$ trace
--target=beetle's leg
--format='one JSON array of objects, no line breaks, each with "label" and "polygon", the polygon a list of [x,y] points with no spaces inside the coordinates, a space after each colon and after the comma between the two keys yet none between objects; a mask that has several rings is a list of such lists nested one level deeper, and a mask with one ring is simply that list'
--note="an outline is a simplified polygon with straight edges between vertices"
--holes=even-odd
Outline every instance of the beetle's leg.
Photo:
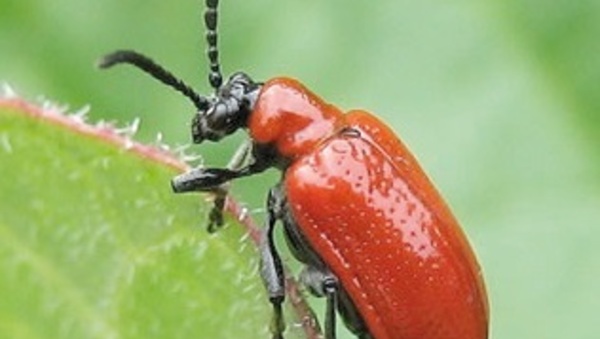
[{"label": "beetle's leg", "polygon": [[285,296],[284,273],[280,257],[275,247],[274,236],[274,227],[278,219],[281,219],[283,202],[283,196],[279,188],[275,187],[269,191],[267,203],[267,215],[266,228],[264,229],[260,245],[260,253],[261,261],[260,270],[261,276],[269,297],[269,300],[273,307],[273,319],[270,327],[273,339],[282,339],[285,326],[282,310],[282,306]]},{"label": "beetle's leg", "polygon": [[336,339],[336,311],[338,307],[338,298],[339,286],[337,278],[327,269],[319,269],[313,266],[306,266],[300,275],[300,280],[308,289],[310,293],[318,297],[325,297],[327,301],[325,317],[325,339]]},{"label": "beetle's leg", "polygon": [[323,287],[325,294],[325,298],[327,298],[327,309],[325,312],[325,339],[335,339],[335,310],[337,309],[338,287],[337,281],[334,279],[328,279],[323,282]]},{"label": "beetle's leg", "polygon": [[253,144],[249,146],[253,159],[247,164],[238,168],[195,168],[189,171],[179,175],[172,179],[171,183],[174,193],[196,192],[210,192],[215,190],[220,186],[234,179],[252,175],[263,171],[272,166],[276,158],[271,154],[272,150],[267,146],[257,146]]},{"label": "beetle's leg", "polygon": [[[209,214],[209,223],[207,228],[208,232],[213,233],[220,227],[223,225],[223,212],[230,186],[231,185],[227,182],[220,185],[213,190],[214,195],[213,206]],[[244,141],[238,148],[229,162],[227,166],[227,169],[235,171],[240,169],[248,160],[251,153],[252,145],[249,141]]]},{"label": "beetle's leg", "polygon": [[222,185],[234,179],[246,176],[249,176],[265,170],[261,164],[255,162],[238,169],[216,168],[196,168],[179,175],[172,179],[171,183],[173,191],[176,193],[195,192],[211,192],[217,189]]},{"label": "beetle's leg", "polygon": [[234,179],[255,174],[263,171],[270,167],[275,160],[271,153],[271,149],[267,147],[261,147],[247,142],[240,146],[226,168],[195,168],[173,178],[171,182],[172,188],[175,193],[194,192],[211,192],[215,194],[214,206],[209,215],[209,220],[208,231],[211,232],[215,230],[216,226],[220,226],[223,221],[222,212],[225,205],[226,198],[228,191],[228,182]]},{"label": "beetle's leg", "polygon": [[338,300],[338,284],[335,278],[331,277],[323,281],[323,287],[327,302],[326,312],[325,317],[325,339],[336,339],[336,312]]}]

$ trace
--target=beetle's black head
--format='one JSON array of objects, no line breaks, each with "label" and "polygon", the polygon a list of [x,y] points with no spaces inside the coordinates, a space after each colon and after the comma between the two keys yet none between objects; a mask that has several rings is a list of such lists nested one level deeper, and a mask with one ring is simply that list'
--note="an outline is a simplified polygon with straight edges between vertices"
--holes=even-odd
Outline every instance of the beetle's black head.
[{"label": "beetle's black head", "polygon": [[208,98],[208,108],[203,111],[199,110],[192,120],[192,136],[194,143],[200,143],[206,140],[217,141],[241,128],[246,127],[248,117],[254,106],[257,97],[260,90],[261,84],[254,82],[249,76],[241,72],[232,75],[229,79],[223,86],[219,88],[214,96]]},{"label": "beetle's black head", "polygon": [[99,66],[103,68],[108,68],[118,64],[126,63],[135,66],[149,74],[156,79],[182,93],[193,102],[198,110],[191,123],[192,136],[194,143],[200,143],[206,140],[217,141],[241,128],[246,127],[248,117],[253,108],[262,84],[254,82],[247,74],[240,72],[234,73],[225,84],[222,84],[222,76],[218,59],[217,38],[216,28],[217,24],[217,0],[207,0],[207,8],[205,14],[205,23],[207,30],[206,37],[208,45],[207,53],[209,61],[209,82],[214,90],[214,94],[207,97],[198,94],[189,86],[149,58],[137,52],[126,50],[117,51],[106,56],[101,60]]}]

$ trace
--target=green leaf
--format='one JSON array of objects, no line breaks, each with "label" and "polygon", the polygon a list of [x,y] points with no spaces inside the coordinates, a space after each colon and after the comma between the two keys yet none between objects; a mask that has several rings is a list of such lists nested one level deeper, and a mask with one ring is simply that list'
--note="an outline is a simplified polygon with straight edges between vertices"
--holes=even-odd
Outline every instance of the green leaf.
[{"label": "green leaf", "polygon": [[168,182],[179,170],[160,161],[161,153],[155,150],[145,154],[130,145],[128,149],[109,140],[116,135],[105,129],[96,129],[100,137],[48,119],[24,113],[22,109],[3,106],[0,111],[0,287],[0,338],[233,338],[266,337],[268,332],[269,306],[257,273],[255,248],[241,227],[228,227],[210,236],[205,230],[207,205],[196,195],[173,195]]}]

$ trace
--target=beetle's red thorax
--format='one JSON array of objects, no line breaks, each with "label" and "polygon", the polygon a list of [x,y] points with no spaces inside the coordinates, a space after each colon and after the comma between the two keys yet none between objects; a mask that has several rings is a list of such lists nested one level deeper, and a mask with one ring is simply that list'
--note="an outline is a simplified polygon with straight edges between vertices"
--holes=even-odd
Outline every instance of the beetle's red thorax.
[{"label": "beetle's red thorax", "polygon": [[320,142],[333,134],[342,123],[343,117],[341,111],[335,107],[326,103],[320,98],[311,92],[296,80],[290,78],[278,77],[270,80],[263,85],[254,108],[250,116],[248,124],[249,132],[252,139],[261,144],[274,144],[281,156],[288,158],[294,158],[311,152]]}]

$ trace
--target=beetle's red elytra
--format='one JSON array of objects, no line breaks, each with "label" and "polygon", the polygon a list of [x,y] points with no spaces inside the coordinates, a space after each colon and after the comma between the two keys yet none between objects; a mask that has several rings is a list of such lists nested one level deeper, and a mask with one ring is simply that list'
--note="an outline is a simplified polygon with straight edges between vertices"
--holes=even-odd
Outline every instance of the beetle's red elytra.
[{"label": "beetle's red elytra", "polygon": [[[367,112],[354,111],[344,114],[333,106],[326,104],[297,81],[286,78],[275,78],[265,83],[250,117],[249,134],[255,142],[274,145],[281,155],[292,161],[285,171],[283,185],[288,207],[296,225],[349,295],[375,338],[484,338],[487,332],[487,300],[479,266],[461,229],[444,202],[409,151],[386,125]],[[429,327],[436,322],[435,330]]]},{"label": "beetle's red elytra", "polygon": [[281,222],[290,252],[306,266],[299,278],[313,295],[327,299],[324,321],[326,339],[336,339],[336,312],[340,315],[348,329],[360,338],[393,339],[486,339],[488,335],[489,309],[482,273],[470,245],[455,218],[412,154],[389,127],[370,113],[357,110],[345,113],[324,101],[294,79],[283,77],[274,78],[264,83],[256,82],[243,72],[234,73],[223,85],[218,59],[217,42],[217,0],[207,0],[206,23],[210,66],[209,81],[215,92],[212,96],[201,96],[149,58],[132,51],[118,51],[106,56],[100,64],[104,68],[123,63],[134,65],[182,93],[193,102],[198,110],[192,121],[193,142],[217,141],[241,129],[247,129],[250,139],[241,146],[227,168],[197,168],[173,178],[172,185],[175,192],[212,192],[216,195],[214,207],[210,215],[209,231],[213,231],[223,223],[222,211],[229,181],[258,173],[272,167],[279,168],[283,173],[281,181],[270,190],[267,202],[267,219],[260,248],[261,262],[260,273],[273,308],[272,338],[283,338],[285,327],[282,311],[285,283],[281,260],[272,235],[277,222]]}]

